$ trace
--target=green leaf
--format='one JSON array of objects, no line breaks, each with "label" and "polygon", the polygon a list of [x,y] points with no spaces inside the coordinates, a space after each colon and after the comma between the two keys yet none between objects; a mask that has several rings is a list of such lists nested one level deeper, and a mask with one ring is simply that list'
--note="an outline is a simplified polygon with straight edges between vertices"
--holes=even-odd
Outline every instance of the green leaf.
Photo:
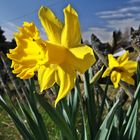
[{"label": "green leaf", "polygon": [[38,110],[37,105],[38,101],[37,103],[36,96],[36,91],[34,83],[34,80],[32,79],[28,80],[30,81],[25,81],[27,82],[29,87],[29,91],[27,93],[25,92],[26,99],[28,103],[28,107],[24,106],[21,106],[21,108],[23,111],[25,115],[29,125],[32,131],[36,138],[37,139],[43,140],[47,140],[48,138],[48,134],[47,129],[44,122],[42,117]]},{"label": "green leaf", "polygon": [[66,122],[62,115],[63,114],[61,114],[54,108],[42,97],[38,95],[37,96],[38,100],[41,105],[49,115],[50,117],[54,122],[60,129],[61,130],[63,135],[69,140],[75,140],[76,138],[73,134],[73,132],[69,126]]},{"label": "green leaf", "polygon": [[134,140],[135,136],[136,136],[137,126],[137,121],[138,107],[138,102],[137,100],[134,106],[128,121],[124,132],[123,137],[124,139],[133,140]]},{"label": "green leaf", "polygon": [[68,102],[69,106],[68,104],[69,108],[71,117],[71,121],[73,124],[73,126],[75,126],[76,120],[78,109],[79,102],[78,93],[77,89],[75,87],[75,89],[71,91],[67,99],[68,99]]},{"label": "green leaf", "polygon": [[23,123],[16,115],[12,110],[12,108],[10,108],[3,100],[1,96],[0,98],[0,104],[5,110],[6,112],[7,110],[7,114],[8,113],[15,124],[17,128],[22,135],[24,139],[29,140],[34,140],[33,136],[27,128]]},{"label": "green leaf", "polygon": [[106,137],[107,139],[108,135],[110,132],[112,128],[113,123],[114,115],[115,114],[117,109],[118,109],[119,105],[119,101],[118,99],[111,109],[107,115],[100,128],[99,129],[99,130],[95,138],[95,140],[107,140]]},{"label": "green leaf", "polygon": [[124,137],[124,139],[129,138],[127,139],[131,138],[129,139],[134,139],[136,134],[137,124],[137,117],[139,106],[139,102],[140,94],[139,96],[140,86],[140,81],[139,83],[136,90],[134,95],[134,99],[132,103],[131,104],[131,105],[128,110],[122,126],[121,133],[121,137]]}]

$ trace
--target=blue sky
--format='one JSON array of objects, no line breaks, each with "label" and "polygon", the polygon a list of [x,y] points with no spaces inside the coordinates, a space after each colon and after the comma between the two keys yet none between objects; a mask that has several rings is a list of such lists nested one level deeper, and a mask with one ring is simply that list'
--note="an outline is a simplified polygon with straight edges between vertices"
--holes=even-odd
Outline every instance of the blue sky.
[{"label": "blue sky", "polygon": [[42,37],[45,38],[45,34],[43,29],[39,21],[37,14],[39,7],[42,5],[50,7],[61,20],[63,20],[63,8],[67,6],[68,2],[69,3],[75,8],[78,13],[81,26],[81,29],[84,40],[87,39],[89,40],[91,33],[95,33],[98,37],[104,41],[110,40],[111,39],[112,31],[121,29],[120,30],[124,31],[132,26],[135,28],[139,27],[140,21],[140,0],[1,0],[0,5],[0,26],[5,30],[5,34],[8,40],[10,40],[13,36],[13,32],[17,31],[17,26],[21,26],[24,21],[35,22],[35,23],[40,30],[41,34]]}]

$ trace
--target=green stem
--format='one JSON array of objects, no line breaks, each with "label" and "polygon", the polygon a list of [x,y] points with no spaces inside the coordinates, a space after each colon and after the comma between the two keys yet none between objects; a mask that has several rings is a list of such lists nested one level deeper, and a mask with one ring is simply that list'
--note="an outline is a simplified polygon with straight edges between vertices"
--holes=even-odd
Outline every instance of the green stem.
[{"label": "green stem", "polygon": [[83,140],[88,140],[87,135],[86,122],[84,111],[82,101],[81,92],[78,80],[76,80],[76,88],[78,95],[79,99],[80,103],[79,101],[81,112],[83,124],[84,134],[82,135],[85,135],[81,137],[82,139]]},{"label": "green stem", "polygon": [[103,98],[100,110],[99,109],[99,113],[98,117],[99,115],[98,127],[98,129],[101,123],[101,120],[104,109],[105,102],[107,95],[108,86],[109,82],[109,78],[108,77],[105,89]]},{"label": "green stem", "polygon": [[95,94],[91,93],[91,90],[89,80],[89,76],[88,71],[87,71],[84,76],[84,86],[85,92],[86,102],[86,106],[88,118],[88,122],[90,131],[90,139],[93,140],[96,134],[97,128],[96,130],[97,126],[96,117],[96,112],[95,107],[96,109],[95,104],[94,97],[93,95]]}]

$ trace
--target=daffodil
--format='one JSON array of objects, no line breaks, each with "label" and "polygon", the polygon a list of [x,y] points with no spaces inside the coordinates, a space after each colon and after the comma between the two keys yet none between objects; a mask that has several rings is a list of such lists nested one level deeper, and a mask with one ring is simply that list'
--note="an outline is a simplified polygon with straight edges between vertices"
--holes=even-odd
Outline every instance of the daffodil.
[{"label": "daffodil", "polygon": [[121,80],[129,84],[134,85],[135,82],[133,78],[132,77],[136,71],[137,67],[137,63],[138,62],[129,60],[129,53],[127,50],[123,55],[118,57],[117,59],[112,56],[114,55],[110,54],[108,56],[108,60],[109,62],[108,67],[105,71],[102,76],[103,78],[110,75],[112,83],[113,83],[115,88],[118,88],[120,80]]},{"label": "daffodil", "polygon": [[39,31],[36,26],[32,23],[24,22],[23,27],[19,28],[19,32],[15,34],[15,38],[17,45],[15,49],[10,50],[10,52],[7,56],[13,61],[11,66],[13,69],[13,73],[17,74],[17,77],[20,77],[22,79],[27,79],[33,77],[36,71],[38,74],[38,79],[41,91],[51,87],[56,83],[60,86],[57,98],[55,101],[55,106],[61,99],[65,97],[68,93],[74,86],[77,72],[84,73],[90,66],[94,64],[95,60],[94,56],[93,51],[89,46],[81,44],[81,37],[80,26],[77,13],[69,4],[64,10],[64,24],[59,20],[49,8],[45,7],[41,7],[38,14],[41,22],[47,34],[48,40],[44,40],[40,38]]}]

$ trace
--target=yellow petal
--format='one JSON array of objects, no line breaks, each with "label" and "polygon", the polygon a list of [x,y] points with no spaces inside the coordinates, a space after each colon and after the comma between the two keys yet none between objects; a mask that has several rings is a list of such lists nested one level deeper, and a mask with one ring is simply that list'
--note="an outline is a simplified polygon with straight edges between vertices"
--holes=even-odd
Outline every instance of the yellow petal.
[{"label": "yellow petal", "polygon": [[80,46],[73,48],[69,49],[72,54],[72,55],[67,54],[66,60],[68,64],[69,65],[73,66],[75,71],[79,71],[79,72],[83,73],[87,70],[94,64],[96,60],[92,49],[89,46],[85,45],[80,45]]},{"label": "yellow petal", "polygon": [[109,54],[108,57],[109,64],[109,68],[111,68],[111,69],[115,67],[118,67],[119,65],[119,64],[115,58],[114,58],[112,54]]},{"label": "yellow petal", "polygon": [[75,45],[79,45],[81,42],[81,37],[80,26],[78,18],[78,15],[74,9],[69,5],[64,9],[65,24],[62,32],[61,41],[62,45],[64,45],[66,47],[74,47]]},{"label": "yellow petal", "polygon": [[119,84],[121,78],[121,74],[120,73],[116,71],[112,71],[111,76],[111,80],[115,88],[118,88],[118,84]]},{"label": "yellow petal", "polygon": [[25,22],[22,28],[20,28],[20,32],[16,33],[15,38],[17,45],[18,46],[14,49],[11,49],[9,54],[7,54],[7,57],[11,59],[13,62],[12,66],[14,70],[12,71],[17,74],[19,75],[16,75],[22,79],[28,78],[33,76],[34,75],[34,71],[38,71],[37,70],[40,64],[44,63],[48,60],[45,59],[45,55],[46,51],[44,47],[39,44],[38,43],[38,42],[40,39],[38,35],[39,35],[38,29],[37,29],[33,23],[29,23]]},{"label": "yellow petal", "polygon": [[[21,79],[28,79],[33,77],[34,75],[34,71],[36,70],[29,68],[25,68],[27,69],[22,69],[20,73],[16,75],[18,76],[16,77],[19,77]],[[13,71],[13,73],[14,73],[14,72]]]},{"label": "yellow petal", "polygon": [[122,72],[121,75],[121,80],[129,84],[134,85],[135,83],[134,79],[130,76],[132,76],[130,73],[130,75],[127,73]]},{"label": "yellow petal", "polygon": [[13,68],[15,64],[14,60],[13,62],[12,60],[11,67],[12,68]]},{"label": "yellow petal", "polygon": [[136,72],[137,68],[137,62],[135,61],[127,61],[123,66],[123,67],[127,72],[132,73],[132,74]]},{"label": "yellow petal", "polygon": [[40,38],[39,35],[39,31],[36,26],[35,26],[33,22],[29,23],[30,22],[24,22],[23,25],[23,27],[19,27],[18,30],[19,28],[19,32],[14,34],[16,37],[25,38],[31,38],[35,40]]},{"label": "yellow petal", "polygon": [[47,66],[43,65],[39,68],[38,73],[38,79],[40,87],[40,90],[41,92],[46,89],[52,87],[55,82],[55,73],[56,69],[55,65],[50,65],[50,67],[45,67]]},{"label": "yellow petal", "polygon": [[34,72],[37,71],[38,67],[39,66],[33,67],[26,66],[20,65],[20,64],[13,61],[12,62],[12,66],[13,70],[12,71],[15,75],[16,73],[18,78],[19,77],[21,79],[28,79],[33,77],[34,76]]},{"label": "yellow petal", "polygon": [[110,75],[110,73],[112,69],[111,69],[108,67],[104,72],[102,76],[102,78],[104,78]]},{"label": "yellow petal", "polygon": [[58,75],[60,82],[60,87],[57,98],[55,101],[55,108],[57,104],[57,103],[68,94],[70,90],[74,87],[76,75],[75,73],[71,74],[67,73],[61,68],[59,66],[58,71]]},{"label": "yellow petal", "polygon": [[44,7],[42,6],[39,11],[38,13],[39,17],[40,20],[47,34],[49,41],[53,42],[51,43],[55,43],[59,44],[58,43],[60,44],[61,40],[61,34],[63,26],[63,25],[59,20],[54,14],[48,7]]},{"label": "yellow petal", "polygon": [[21,79],[28,79],[33,77],[35,73],[35,71],[37,71],[39,66],[38,65],[34,66],[29,66],[31,65],[27,66],[29,65],[22,65],[13,61],[14,63],[12,68],[14,69],[12,71],[15,75],[16,73],[18,78],[19,77]]},{"label": "yellow petal", "polygon": [[8,57],[18,62],[22,62],[23,64],[27,64],[27,62],[29,66],[30,64],[32,65],[38,62],[39,64],[39,62],[42,63],[42,59],[43,61],[45,54],[45,50],[41,47],[43,46],[39,46],[37,43],[27,40],[20,46],[18,46],[18,48],[14,53],[10,54],[8,54]]},{"label": "yellow petal", "polygon": [[127,50],[125,53],[117,58],[117,60],[120,66],[122,66],[128,61],[129,57],[129,52]]},{"label": "yellow petal", "polygon": [[[38,34],[38,29],[36,27],[33,23],[28,23],[26,22],[23,24],[22,31],[20,29],[20,32],[16,33],[15,38],[17,45],[15,49],[11,49],[9,54],[6,55],[10,58],[10,59],[15,61],[18,62],[22,62],[22,63],[24,62],[29,65],[33,65],[40,60],[41,62],[44,57],[45,51],[44,46],[42,46],[39,44],[38,44],[37,40],[40,40],[39,35],[38,37],[39,32]],[[26,63],[26,61],[29,61],[27,60],[31,61],[31,63],[29,62]],[[21,33],[22,35],[22,36],[20,35]]]}]

